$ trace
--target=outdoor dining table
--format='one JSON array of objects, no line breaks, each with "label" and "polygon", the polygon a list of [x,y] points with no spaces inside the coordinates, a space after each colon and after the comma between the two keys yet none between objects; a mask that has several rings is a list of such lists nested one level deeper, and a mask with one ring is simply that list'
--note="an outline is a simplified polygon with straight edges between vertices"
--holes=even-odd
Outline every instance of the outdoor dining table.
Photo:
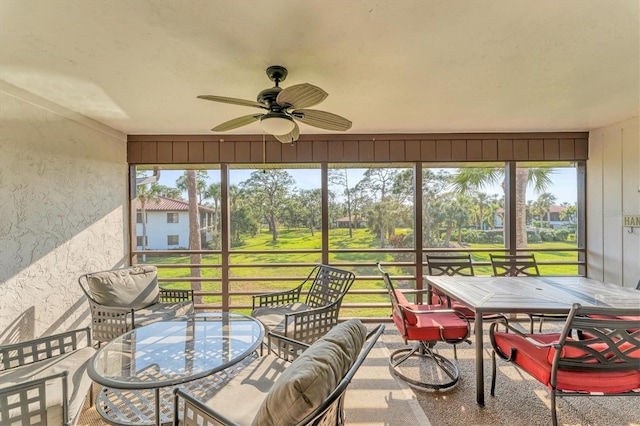
[{"label": "outdoor dining table", "polygon": [[246,359],[251,359],[264,338],[264,328],[259,322],[248,316],[233,313],[219,312],[183,316],[142,326],[114,339],[99,350],[88,365],[88,374],[91,379],[102,386],[96,398],[96,408],[99,414],[111,424],[126,425],[152,425],[171,424],[173,419],[173,387],[180,386],[197,395],[213,392],[225,383],[225,378],[231,377]]},{"label": "outdoor dining table", "polygon": [[628,308],[637,308],[640,316],[640,291],[588,278],[575,276],[506,277],[478,276],[471,277],[451,276],[428,276],[423,276],[426,283],[440,290],[447,296],[466,304],[475,314],[474,326],[475,340],[476,396],[477,404],[484,407],[483,314],[492,313],[544,313],[567,314],[575,302],[587,306],[594,306]]}]

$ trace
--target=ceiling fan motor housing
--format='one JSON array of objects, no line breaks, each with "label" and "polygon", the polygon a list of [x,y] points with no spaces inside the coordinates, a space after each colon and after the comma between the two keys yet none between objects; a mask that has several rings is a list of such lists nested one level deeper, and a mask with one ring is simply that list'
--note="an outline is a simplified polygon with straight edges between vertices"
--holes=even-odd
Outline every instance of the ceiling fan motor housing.
[{"label": "ceiling fan motor housing", "polygon": [[265,89],[260,92],[257,97],[257,101],[264,104],[268,106],[272,111],[281,110],[280,106],[276,103],[276,99],[278,95],[283,88],[276,86],[271,88]]}]

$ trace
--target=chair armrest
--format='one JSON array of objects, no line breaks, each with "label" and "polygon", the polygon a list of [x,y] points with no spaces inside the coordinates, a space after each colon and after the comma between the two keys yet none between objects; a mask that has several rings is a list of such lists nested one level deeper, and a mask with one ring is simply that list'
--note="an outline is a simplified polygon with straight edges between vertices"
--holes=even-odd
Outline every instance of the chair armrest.
[{"label": "chair armrest", "polygon": [[302,284],[290,290],[260,294],[252,296],[252,308],[280,305],[298,302],[300,301],[300,296],[302,288]]},{"label": "chair armrest", "polygon": [[62,401],[61,399],[62,416],[61,420],[63,421],[65,426],[69,425],[69,408],[68,371],[65,370],[48,376],[25,381],[5,388],[0,389],[0,400],[5,402],[17,399],[17,404],[5,405],[0,406],[0,417],[3,419],[9,419],[10,408],[20,407],[20,413],[17,418],[11,417],[13,424],[30,424],[34,417],[38,416],[46,422],[47,408],[46,383],[60,378]]},{"label": "chair armrest", "polygon": [[495,329],[501,324],[505,326],[506,332],[510,331],[537,347],[542,348],[546,348],[553,347],[557,346],[557,342],[551,343],[542,343],[533,338],[517,329],[508,323],[504,317],[493,322],[490,327],[489,332],[491,342],[495,350],[495,342],[494,337]]},{"label": "chair armrest", "polygon": [[301,342],[312,343],[331,329],[338,324],[339,312],[342,300],[340,299],[326,306],[285,314],[285,325],[284,336]]},{"label": "chair armrest", "polygon": [[272,353],[280,358],[291,362],[300,356],[310,345],[272,332],[267,332],[267,338],[268,342],[267,346]]},{"label": "chair armrest", "polygon": [[159,301],[163,303],[171,303],[187,301],[193,301],[194,299],[193,293],[195,292],[191,289],[187,290],[183,289],[168,289],[160,288]]},{"label": "chair armrest", "polygon": [[86,342],[86,347],[92,347],[91,328],[87,326],[86,328],[73,330],[14,344],[0,346],[0,371],[16,367],[51,358],[51,357],[70,352],[84,346],[80,345],[82,341]]},{"label": "chair armrest", "polygon": [[[177,386],[174,390],[174,425],[191,426],[199,426],[203,424],[208,425],[237,426],[241,426],[209,407],[205,405],[195,397],[185,392]],[[184,418],[180,419],[178,415],[179,411],[179,400],[181,397],[184,401]]]}]

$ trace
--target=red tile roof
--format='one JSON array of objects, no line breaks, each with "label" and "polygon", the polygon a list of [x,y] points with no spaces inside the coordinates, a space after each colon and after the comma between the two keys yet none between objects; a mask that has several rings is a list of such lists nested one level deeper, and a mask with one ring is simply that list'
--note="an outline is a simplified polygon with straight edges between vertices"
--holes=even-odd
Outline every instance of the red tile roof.
[{"label": "red tile roof", "polygon": [[[188,211],[189,207],[188,202],[183,201],[159,196],[147,201],[145,205],[145,211]],[[135,201],[135,206],[136,210],[141,210],[141,205],[140,201],[137,197]],[[203,211],[207,211],[213,213],[214,211],[213,209],[200,205],[199,209]]]}]

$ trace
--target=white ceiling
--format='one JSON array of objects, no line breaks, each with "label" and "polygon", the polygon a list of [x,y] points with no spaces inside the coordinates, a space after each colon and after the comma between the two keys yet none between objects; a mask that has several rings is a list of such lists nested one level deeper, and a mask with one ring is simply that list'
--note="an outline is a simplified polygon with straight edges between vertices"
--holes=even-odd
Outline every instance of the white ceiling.
[{"label": "white ceiling", "polygon": [[[282,87],[307,82],[323,88],[330,96],[315,108],[341,115],[353,121],[352,133],[388,133],[589,130],[638,115],[640,106],[640,2],[636,0],[457,0],[441,1],[277,0],[168,1],[84,0],[0,0],[0,79],[129,134],[205,134],[221,122],[258,111],[248,107],[214,103],[195,98],[202,93],[254,100],[258,92],[273,85],[264,72],[268,65],[284,65],[290,72]],[[239,134],[260,134],[258,122],[228,133]],[[302,134],[327,132],[300,124]]]}]

